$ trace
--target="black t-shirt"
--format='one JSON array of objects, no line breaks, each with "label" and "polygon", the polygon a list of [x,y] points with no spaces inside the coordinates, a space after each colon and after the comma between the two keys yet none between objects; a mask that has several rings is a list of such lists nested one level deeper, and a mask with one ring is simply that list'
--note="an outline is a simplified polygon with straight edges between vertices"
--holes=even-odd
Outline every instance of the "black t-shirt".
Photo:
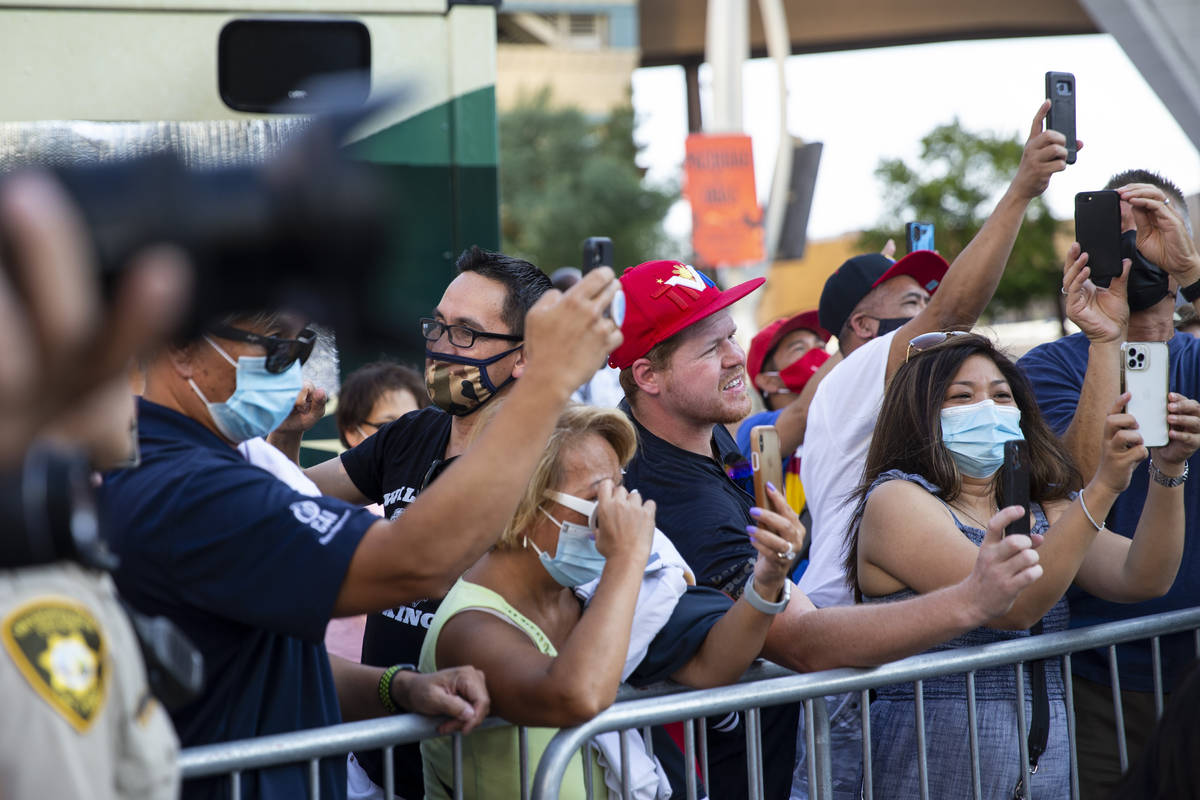
[{"label": "black t-shirt", "polygon": [[744,529],[753,522],[749,513],[755,498],[727,476],[724,465],[742,459],[736,443],[723,426],[713,426],[713,457],[702,456],[682,449],[654,435],[633,417],[625,400],[619,406],[632,420],[638,433],[638,451],[625,470],[624,484],[656,502],[656,524],[670,539],[695,573],[699,584],[719,589],[735,598],[739,598],[758,555]]},{"label": "black t-shirt", "polygon": [[[633,422],[638,434],[638,451],[626,469],[623,484],[656,503],[656,526],[668,536],[695,573],[697,582],[739,598],[758,558],[745,530],[752,521],[748,511],[755,505],[753,496],[730,478],[723,467],[742,458],[735,442],[723,426],[713,425],[712,458],[681,449],[653,434],[635,419],[626,400],[619,406]],[[711,796],[715,798],[741,798],[747,796],[745,733],[741,716],[732,713],[724,719],[708,718],[708,736]],[[797,704],[764,708],[761,715],[765,797],[788,798],[795,760],[795,741],[799,708]]]},{"label": "black t-shirt", "polygon": [[[389,520],[397,518],[449,462],[443,458],[450,438],[452,417],[434,406],[407,414],[382,427],[375,434],[341,456],[344,468],[359,491],[373,502],[381,503]],[[400,664],[416,665],[427,631],[442,599],[430,598],[368,615],[364,633],[361,663],[377,666]],[[424,791],[419,744],[398,745],[394,750],[396,791],[401,797],[422,797]],[[356,752],[356,757],[369,776],[380,786],[383,782],[382,756],[380,751]]]}]

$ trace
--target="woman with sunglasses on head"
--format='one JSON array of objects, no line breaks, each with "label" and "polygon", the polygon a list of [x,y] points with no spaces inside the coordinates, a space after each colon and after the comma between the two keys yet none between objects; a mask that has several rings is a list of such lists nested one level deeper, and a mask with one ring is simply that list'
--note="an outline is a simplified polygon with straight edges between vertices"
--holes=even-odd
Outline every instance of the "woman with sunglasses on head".
[{"label": "woman with sunglasses on head", "polygon": [[[745,597],[734,604],[721,592],[689,586],[690,571],[670,543],[654,527],[655,504],[621,487],[622,468],[634,454],[637,436],[626,415],[616,410],[572,404],[560,417],[525,494],[498,544],[458,581],[439,607],[423,644],[419,667],[423,671],[470,665],[484,671],[494,714],[527,727],[530,774],[556,729],[585,721],[612,704],[621,681],[646,682],[670,677],[697,688],[727,683],[740,676],[760,651],[773,615]],[[514,728],[480,730],[463,738],[463,796],[471,799],[521,797],[517,734]],[[751,594],[778,605],[798,542],[772,532],[776,528],[790,531],[773,511],[764,511],[754,537],[759,552]],[[422,742],[426,798],[449,797],[453,783],[451,740],[444,738]],[[620,785],[619,742],[614,733],[598,737],[608,776],[592,750],[588,766],[596,798]],[[629,745],[636,798],[661,796],[662,771],[639,743]],[[568,768],[559,798],[583,798],[586,793],[581,758],[577,754]],[[776,506],[787,506],[777,491]]]},{"label": "woman with sunglasses on head", "polygon": [[[1171,425],[1169,445],[1147,451],[1133,417],[1122,412],[1129,395],[1116,398],[1106,421],[1103,454],[1095,476],[1084,486],[1071,460],[1040,416],[1029,383],[1010,360],[981,335],[953,334],[919,336],[887,390],[859,488],[845,561],[851,586],[862,602],[889,602],[954,584],[970,571],[980,547],[1005,548],[1004,527],[1021,517],[1020,507],[1003,507],[1000,478],[1005,442],[1024,439],[1028,450],[1030,486],[1030,529],[1039,547],[1027,556],[1043,574],[1019,596],[1007,614],[932,650],[937,651],[1029,636],[1036,624],[1046,633],[1067,628],[1068,612],[1064,594],[1073,582],[1095,594],[1117,602],[1131,602],[1165,594],[1173,581],[1182,554],[1184,513],[1181,486],[1186,460],[1200,445],[1200,404],[1172,394],[1181,410],[1167,418]],[[1049,731],[1042,754],[1040,737],[1017,729],[1015,677],[1010,667],[981,670],[975,676],[982,797],[1012,797],[1020,780],[1029,780],[1034,795],[1061,798],[1069,793],[1069,758],[1062,678],[1058,658],[1044,662]],[[973,794],[964,675],[953,675],[924,681],[924,708],[930,797],[965,797]],[[882,687],[871,709],[874,796],[908,798],[920,793],[912,685]],[[1152,487],[1132,540],[1105,528],[1102,523],[1116,497],[1128,486],[1134,466],[1149,456],[1162,477]],[[1043,668],[1035,661],[1026,682],[1026,720],[1038,722],[1033,684]],[[1018,764],[1018,737],[1028,737],[1036,774]]]}]

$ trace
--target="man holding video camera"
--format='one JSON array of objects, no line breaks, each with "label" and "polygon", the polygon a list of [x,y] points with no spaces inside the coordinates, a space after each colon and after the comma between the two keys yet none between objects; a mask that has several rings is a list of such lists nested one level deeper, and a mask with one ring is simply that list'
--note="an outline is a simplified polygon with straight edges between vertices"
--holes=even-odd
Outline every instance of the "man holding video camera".
[{"label": "man holding video camera", "polygon": [[[1107,289],[1095,286],[1085,273],[1088,257],[1076,242],[1068,253],[1063,284],[1069,316],[1079,324],[1082,332],[1036,347],[1017,362],[1027,372],[1047,423],[1061,436],[1083,474],[1096,466],[1106,411],[1120,391],[1122,342],[1167,342],[1169,353],[1169,391],[1190,399],[1200,395],[1200,340],[1174,330],[1173,316],[1178,302],[1200,303],[1200,256],[1190,229],[1186,202],[1177,186],[1164,177],[1141,169],[1113,175],[1105,188],[1117,190],[1121,198],[1122,258],[1130,260],[1125,277],[1115,278]],[[1072,663],[1081,797],[1106,798],[1121,775],[1107,651],[1097,650],[1073,654]],[[1121,604],[1102,601],[1077,588],[1068,593],[1073,628],[1200,605],[1200,484],[1185,471],[1183,485],[1186,526],[1184,551],[1177,578],[1167,595],[1148,602]],[[1117,648],[1124,728],[1130,763],[1135,763],[1156,723],[1151,643],[1137,640]],[[1133,531],[1145,503],[1149,479],[1175,487],[1181,479],[1165,477],[1152,463],[1153,457],[1135,470],[1129,487],[1117,500],[1107,519],[1115,531]],[[1170,693],[1196,655],[1190,633],[1161,637],[1163,690]],[[1168,407],[1169,414],[1180,401],[1175,398]],[[1200,457],[1188,460],[1200,470]]]},{"label": "man holding video camera", "polygon": [[[168,332],[180,314],[187,281],[184,265],[172,254],[161,251],[141,257],[130,268],[108,313],[103,309],[79,218],[56,185],[42,176],[8,177],[0,188],[0,234],[9,246],[0,265],[0,340],[6,343],[0,366],[0,502],[5,529],[0,541],[0,682],[6,724],[0,725],[0,796],[10,800],[26,798],[166,799],[178,797],[177,739],[165,710],[151,693],[139,640],[117,597],[94,538],[95,520],[88,493],[88,466],[82,452],[90,443],[128,435],[128,420],[101,410],[109,403],[92,401],[122,379],[123,366],[142,348]],[[47,428],[55,428],[53,447],[44,440]]]}]

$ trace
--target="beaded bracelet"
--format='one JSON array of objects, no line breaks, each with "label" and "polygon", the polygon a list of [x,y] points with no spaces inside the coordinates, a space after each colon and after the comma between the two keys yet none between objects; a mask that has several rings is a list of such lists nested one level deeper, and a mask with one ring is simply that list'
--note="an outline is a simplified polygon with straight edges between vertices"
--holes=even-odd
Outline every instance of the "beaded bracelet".
[{"label": "beaded bracelet", "polygon": [[381,704],[386,711],[391,714],[398,713],[399,709],[395,704],[392,698],[391,689],[392,680],[397,672],[408,669],[411,670],[412,666],[405,664],[396,664],[386,669],[381,676],[378,685],[378,693]]},{"label": "beaded bracelet", "polygon": [[1083,511],[1088,520],[1098,532],[1102,530],[1104,526],[1095,521],[1087,507],[1084,496],[1084,492],[1081,490],[1078,495],[1081,505]]}]

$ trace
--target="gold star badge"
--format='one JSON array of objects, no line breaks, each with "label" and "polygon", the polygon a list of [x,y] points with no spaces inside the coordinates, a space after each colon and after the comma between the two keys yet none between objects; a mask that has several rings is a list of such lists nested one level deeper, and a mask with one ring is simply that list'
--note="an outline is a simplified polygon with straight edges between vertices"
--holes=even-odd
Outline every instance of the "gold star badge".
[{"label": "gold star badge", "polygon": [[57,597],[39,599],[14,611],[5,618],[0,628],[0,636],[10,657],[34,690],[81,734],[88,729],[104,704],[107,672],[105,647],[101,629],[89,610],[66,599]]}]

